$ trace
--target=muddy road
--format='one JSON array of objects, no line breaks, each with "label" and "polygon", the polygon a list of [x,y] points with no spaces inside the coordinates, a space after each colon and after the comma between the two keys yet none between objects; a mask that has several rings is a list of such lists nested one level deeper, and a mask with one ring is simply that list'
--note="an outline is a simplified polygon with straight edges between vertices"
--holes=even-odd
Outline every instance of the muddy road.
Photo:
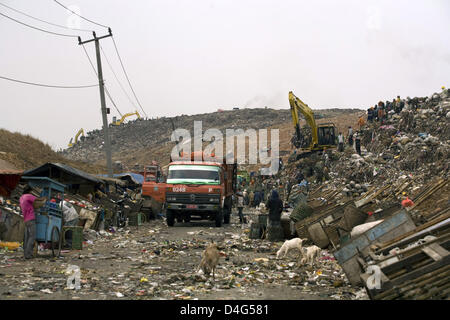
[{"label": "muddy road", "polygon": [[[312,265],[299,265],[298,252],[292,252],[285,258],[277,260],[275,255],[282,243],[274,243],[264,240],[248,239],[248,229],[242,228],[237,217],[233,213],[230,225],[219,228],[214,227],[214,221],[193,221],[189,223],[178,223],[173,227],[168,228],[163,220],[154,220],[137,227],[127,227],[114,233],[105,233],[101,235],[92,231],[91,239],[83,244],[83,250],[64,250],[59,258],[52,258],[50,250],[39,251],[37,259],[25,260],[21,251],[0,251],[0,300],[19,299],[109,300],[114,299],[178,299],[192,300],[217,299],[231,300],[238,299],[260,300],[366,299],[360,288],[350,287],[341,269],[329,252],[323,251],[321,257]],[[220,258],[215,279],[197,272],[202,252],[213,239],[227,256]],[[69,289],[66,282],[71,273],[67,272],[70,266],[77,266],[80,270],[80,289]]]}]

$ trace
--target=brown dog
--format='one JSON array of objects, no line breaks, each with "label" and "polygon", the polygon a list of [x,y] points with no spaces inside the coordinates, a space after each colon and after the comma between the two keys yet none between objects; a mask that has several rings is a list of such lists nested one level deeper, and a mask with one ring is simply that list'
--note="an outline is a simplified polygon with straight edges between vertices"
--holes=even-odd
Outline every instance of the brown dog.
[{"label": "brown dog", "polygon": [[216,243],[212,242],[204,251],[202,255],[202,259],[200,263],[199,268],[200,270],[201,268],[204,273],[204,274],[209,276],[212,271],[213,273],[213,277],[215,280],[215,269],[218,263],[221,254],[218,249],[218,247]]}]

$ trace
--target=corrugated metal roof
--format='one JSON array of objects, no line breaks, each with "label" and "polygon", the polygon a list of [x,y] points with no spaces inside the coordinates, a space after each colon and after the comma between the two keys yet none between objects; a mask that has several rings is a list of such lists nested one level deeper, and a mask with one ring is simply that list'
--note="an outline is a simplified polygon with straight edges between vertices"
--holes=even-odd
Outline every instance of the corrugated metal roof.
[{"label": "corrugated metal roof", "polygon": [[91,181],[97,183],[102,183],[102,181],[94,176],[78,169],[69,166],[65,164],[59,163],[47,163],[41,166],[24,172],[24,175],[31,176],[38,174],[39,172],[48,170],[49,167],[56,167],[71,174],[81,177],[86,180]]}]

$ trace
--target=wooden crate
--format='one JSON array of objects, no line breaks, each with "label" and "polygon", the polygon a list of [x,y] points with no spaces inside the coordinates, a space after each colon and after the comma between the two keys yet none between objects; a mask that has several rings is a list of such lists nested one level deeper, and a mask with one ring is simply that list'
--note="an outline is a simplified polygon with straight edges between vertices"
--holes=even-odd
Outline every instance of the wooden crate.
[{"label": "wooden crate", "polygon": [[363,258],[369,256],[370,246],[375,242],[386,242],[399,236],[416,228],[414,223],[405,209],[396,214],[377,225],[356,238],[352,239],[333,254],[343,269],[349,281],[353,285],[360,285],[361,283],[360,275],[362,271],[358,258]]},{"label": "wooden crate", "polygon": [[[450,240],[447,240],[439,244],[435,242],[411,249],[413,253],[402,258],[394,259],[390,259],[381,264],[381,273],[383,281],[381,289],[375,290],[367,290],[371,298],[377,300],[408,299],[448,299],[450,295],[449,291],[450,285],[450,254],[448,250],[450,247]],[[364,283],[367,279],[368,275],[364,274],[360,276]]]}]

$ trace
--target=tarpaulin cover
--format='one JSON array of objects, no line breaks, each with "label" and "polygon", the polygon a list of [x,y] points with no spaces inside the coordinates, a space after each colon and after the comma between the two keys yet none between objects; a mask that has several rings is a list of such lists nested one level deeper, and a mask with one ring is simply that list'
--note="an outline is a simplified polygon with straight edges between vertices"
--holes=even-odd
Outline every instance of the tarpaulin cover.
[{"label": "tarpaulin cover", "polygon": [[[130,172],[129,173],[113,174],[113,177],[116,178],[123,180],[131,180],[133,183],[138,184],[142,184],[144,180],[144,179],[143,175]],[[105,177],[108,175],[101,175]]]}]

